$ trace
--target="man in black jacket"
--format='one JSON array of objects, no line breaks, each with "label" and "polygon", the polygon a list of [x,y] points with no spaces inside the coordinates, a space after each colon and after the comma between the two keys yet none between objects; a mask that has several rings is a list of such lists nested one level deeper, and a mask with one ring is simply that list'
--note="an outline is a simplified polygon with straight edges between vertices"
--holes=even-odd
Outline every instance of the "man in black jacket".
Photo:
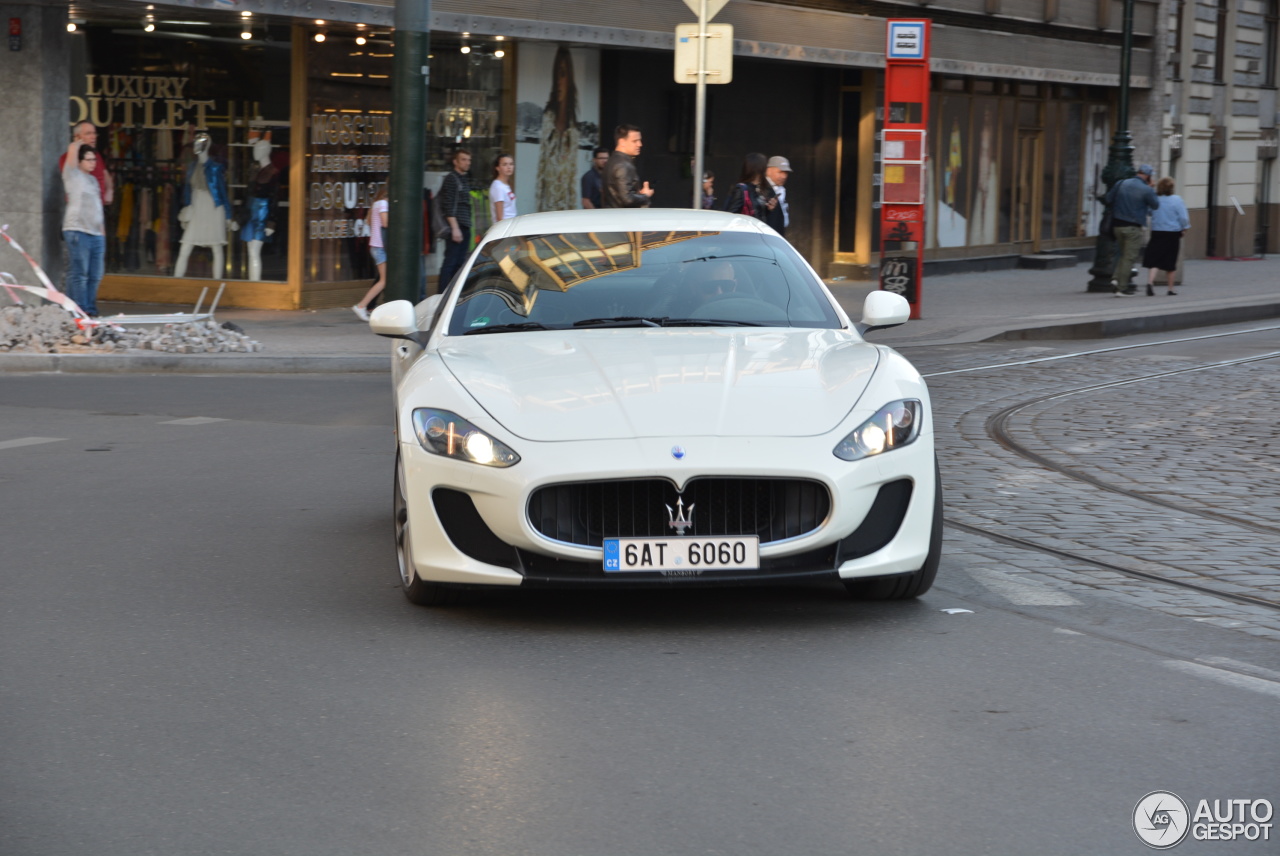
[{"label": "man in black jacket", "polygon": [[615,150],[610,156],[605,166],[601,190],[603,208],[648,207],[654,192],[646,181],[637,189],[640,181],[632,159],[640,153],[643,144],[641,130],[635,126],[623,124],[615,130]]},{"label": "man in black jacket", "polygon": [[443,291],[464,263],[472,247],[471,235],[472,219],[469,174],[472,156],[468,149],[458,148],[452,158],[452,170],[444,176],[439,192],[440,207],[451,230],[445,238],[445,249],[438,281],[438,291]]}]

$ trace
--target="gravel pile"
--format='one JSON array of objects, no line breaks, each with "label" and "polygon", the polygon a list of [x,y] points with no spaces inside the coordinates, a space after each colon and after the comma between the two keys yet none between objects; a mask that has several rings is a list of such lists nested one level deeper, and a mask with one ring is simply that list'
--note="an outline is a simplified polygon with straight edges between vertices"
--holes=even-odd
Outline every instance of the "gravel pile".
[{"label": "gravel pile", "polygon": [[67,313],[56,305],[13,306],[0,309],[0,352],[57,353],[102,353],[138,350],[178,354],[245,353],[261,351],[262,345],[236,329],[220,326],[210,321],[133,327],[115,327],[107,325],[81,330]]}]

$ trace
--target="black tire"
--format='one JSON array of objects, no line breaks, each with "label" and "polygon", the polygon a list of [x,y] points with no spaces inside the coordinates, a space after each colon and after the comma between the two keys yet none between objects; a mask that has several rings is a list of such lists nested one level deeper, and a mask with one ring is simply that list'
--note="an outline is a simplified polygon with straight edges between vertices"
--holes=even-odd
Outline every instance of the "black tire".
[{"label": "black tire", "polygon": [[421,606],[444,606],[455,602],[458,589],[447,584],[424,581],[417,574],[412,559],[407,507],[400,480],[400,458],[396,456],[393,493],[393,517],[396,557],[403,591],[408,601]]},{"label": "black tire", "polygon": [[928,553],[921,568],[912,573],[844,580],[843,584],[850,596],[863,600],[899,600],[916,598],[927,592],[934,583],[940,563],[943,534],[943,501],[939,467],[935,455],[935,497]]}]

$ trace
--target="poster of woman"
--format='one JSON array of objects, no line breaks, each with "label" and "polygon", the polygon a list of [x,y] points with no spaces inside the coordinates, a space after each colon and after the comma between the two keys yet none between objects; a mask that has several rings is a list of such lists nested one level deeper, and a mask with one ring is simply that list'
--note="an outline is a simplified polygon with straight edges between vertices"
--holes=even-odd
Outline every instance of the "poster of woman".
[{"label": "poster of woman", "polygon": [[595,50],[531,44],[522,46],[519,56],[516,163],[517,198],[533,200],[529,211],[565,210],[579,207],[579,177],[590,165],[590,150],[597,145],[599,113],[598,76],[599,54]]}]

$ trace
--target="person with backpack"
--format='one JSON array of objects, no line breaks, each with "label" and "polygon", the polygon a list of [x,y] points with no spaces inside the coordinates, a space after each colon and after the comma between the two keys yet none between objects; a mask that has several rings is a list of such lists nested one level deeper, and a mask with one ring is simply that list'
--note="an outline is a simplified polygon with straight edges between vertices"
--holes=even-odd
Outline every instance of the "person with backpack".
[{"label": "person with backpack", "polygon": [[460,147],[454,153],[452,160],[452,170],[443,178],[438,196],[440,207],[449,229],[445,237],[445,250],[439,276],[439,289],[443,291],[465,262],[468,253],[472,246],[472,227],[473,223],[469,171],[472,159],[471,151]]},{"label": "person with backpack", "polygon": [[746,155],[738,181],[729,192],[724,208],[727,212],[751,216],[767,222],[766,215],[777,206],[778,200],[765,176],[769,159],[762,153],[754,152]]},{"label": "person with backpack", "polygon": [[370,207],[367,217],[370,238],[369,246],[379,277],[358,303],[351,307],[354,314],[363,321],[369,321],[368,305],[385,289],[386,275],[386,255],[383,236],[386,228],[389,209],[388,194],[388,186],[384,183],[378,190]]}]

